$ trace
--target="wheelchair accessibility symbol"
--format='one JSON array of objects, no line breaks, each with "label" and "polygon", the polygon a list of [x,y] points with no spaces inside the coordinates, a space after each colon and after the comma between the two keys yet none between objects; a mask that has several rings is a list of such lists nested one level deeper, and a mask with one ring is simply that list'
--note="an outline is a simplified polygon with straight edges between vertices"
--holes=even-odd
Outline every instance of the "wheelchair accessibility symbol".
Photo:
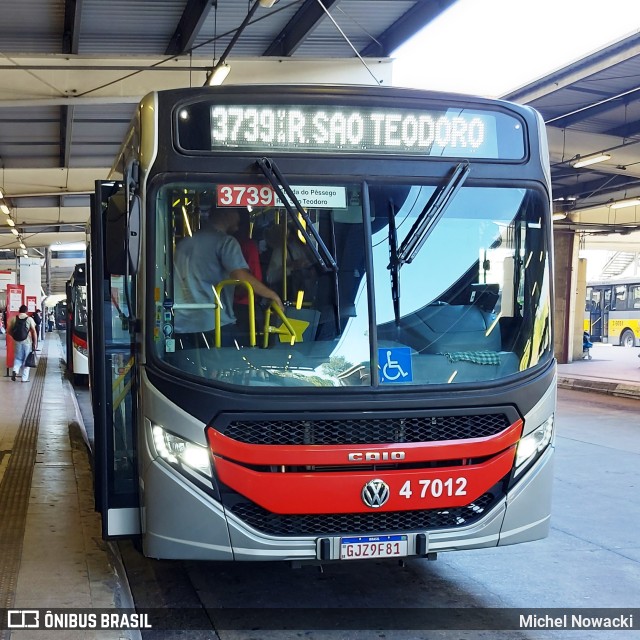
[{"label": "wheelchair accessibility symbol", "polygon": [[380,383],[401,383],[412,382],[413,378],[412,370],[411,349],[402,347],[404,348],[382,348],[378,349],[378,356],[380,375]]}]

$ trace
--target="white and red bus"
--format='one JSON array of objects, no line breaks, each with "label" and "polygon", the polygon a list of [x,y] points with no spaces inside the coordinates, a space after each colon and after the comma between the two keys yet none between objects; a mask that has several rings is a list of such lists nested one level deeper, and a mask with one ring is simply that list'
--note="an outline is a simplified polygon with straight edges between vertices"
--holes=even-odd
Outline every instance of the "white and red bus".
[{"label": "white and red bus", "polygon": [[[544,122],[533,109],[501,101],[388,87],[292,86],[210,87],[152,93],[143,99],[115,164],[111,182],[98,183],[91,224],[90,270],[92,385],[96,415],[96,497],[106,537],[141,536],[144,553],[152,557],[227,560],[343,561],[364,558],[426,556],[442,551],[507,545],[546,537],[550,518],[556,391],[552,328],[552,245],[549,171]],[[246,222],[265,283],[285,304],[247,304],[246,324],[231,323],[234,289],[254,293],[247,280],[224,278],[185,293],[184,282],[203,269],[180,257],[192,242],[231,209]]]},{"label": "white and red bus", "polygon": [[89,371],[88,362],[88,326],[89,322],[87,300],[86,269],[84,263],[75,265],[74,271],[71,277],[66,283],[66,309],[67,313],[66,334],[66,371],[76,384],[81,384],[87,381]]}]

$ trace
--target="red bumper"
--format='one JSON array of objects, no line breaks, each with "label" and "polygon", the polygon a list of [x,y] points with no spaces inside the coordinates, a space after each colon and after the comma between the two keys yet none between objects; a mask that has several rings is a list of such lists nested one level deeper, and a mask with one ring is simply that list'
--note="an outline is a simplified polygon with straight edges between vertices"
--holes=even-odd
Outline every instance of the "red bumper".
[{"label": "red bumper", "polygon": [[[287,446],[246,444],[230,439],[210,427],[207,433],[218,479],[238,493],[272,513],[285,514],[310,514],[371,512],[375,509],[365,504],[362,495],[365,485],[372,480],[382,480],[389,488],[389,498],[375,511],[391,511],[441,509],[468,505],[485,493],[506,475],[512,468],[517,443],[522,431],[522,422],[518,421],[496,436],[458,441],[419,443],[398,443],[383,445]],[[368,455],[376,460],[377,470],[362,468]],[[280,471],[258,471],[248,466],[276,468]],[[342,467],[340,471],[321,469],[337,465]],[[439,467],[428,467],[430,462],[439,462]],[[470,460],[483,460],[469,465]]]}]

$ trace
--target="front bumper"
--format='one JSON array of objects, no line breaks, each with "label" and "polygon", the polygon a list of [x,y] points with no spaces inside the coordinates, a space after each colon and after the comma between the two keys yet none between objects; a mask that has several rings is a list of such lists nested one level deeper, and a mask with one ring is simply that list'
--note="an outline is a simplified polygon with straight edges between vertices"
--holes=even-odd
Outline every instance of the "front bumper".
[{"label": "front bumper", "polygon": [[[314,561],[339,559],[340,535],[287,536],[266,534],[247,524],[161,461],[155,459],[146,469],[143,485],[154,489],[146,493],[146,506],[143,515],[144,538],[143,543],[145,554],[152,557],[184,559],[253,561]],[[489,547],[530,541],[545,537],[549,529],[553,472],[553,446],[550,446],[507,495],[501,498],[481,517],[471,525],[438,530],[382,531],[377,533],[404,533],[408,535],[408,555],[413,556],[436,552]],[[349,536],[353,533],[345,530],[341,535]],[[424,533],[428,542],[424,547]]]}]

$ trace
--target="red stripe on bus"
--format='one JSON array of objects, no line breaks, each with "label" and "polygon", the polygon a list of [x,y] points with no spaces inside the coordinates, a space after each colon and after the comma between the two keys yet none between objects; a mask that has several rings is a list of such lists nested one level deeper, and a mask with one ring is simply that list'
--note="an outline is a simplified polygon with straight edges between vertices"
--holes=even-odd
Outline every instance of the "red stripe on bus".
[{"label": "red stripe on bus", "polygon": [[[235,491],[270,512],[280,514],[316,514],[400,511],[450,508],[468,505],[485,493],[511,470],[515,453],[515,445],[490,460],[480,464],[466,466],[413,470],[301,473],[258,472],[219,458],[213,458],[218,478]],[[362,495],[365,485],[375,479],[384,481],[389,487],[389,499],[377,509],[365,505]]]},{"label": "red stripe on bus", "polygon": [[84,340],[80,338],[76,335],[75,334],[72,336],[72,340],[73,344],[77,345],[85,349],[89,348],[88,347],[87,340]]}]

